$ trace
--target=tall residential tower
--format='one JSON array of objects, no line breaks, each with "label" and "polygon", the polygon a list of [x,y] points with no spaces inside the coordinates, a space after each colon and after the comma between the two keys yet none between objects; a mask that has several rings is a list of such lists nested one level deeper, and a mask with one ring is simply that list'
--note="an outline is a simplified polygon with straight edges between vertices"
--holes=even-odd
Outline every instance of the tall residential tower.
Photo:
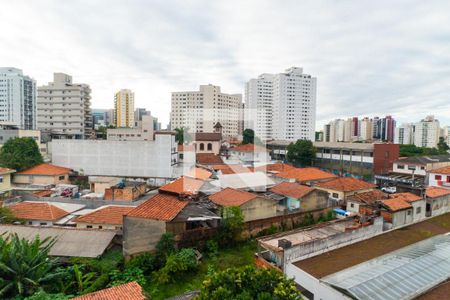
[{"label": "tall residential tower", "polygon": [[36,103],[36,81],[28,76],[23,75],[22,70],[15,68],[5,67],[0,69],[0,122],[16,126],[21,129],[25,129],[29,130],[36,129],[36,114],[37,110]]},{"label": "tall residential tower", "polygon": [[262,140],[289,140],[294,141],[298,139],[314,140],[315,136],[316,102],[316,83],[317,79],[308,74],[304,74],[302,68],[291,67],[283,73],[275,74],[262,74],[258,78],[249,80],[246,85],[245,112],[245,127],[249,127],[255,130],[255,135]]},{"label": "tall residential tower", "polygon": [[127,89],[122,89],[116,93],[114,97],[114,111],[115,109],[114,118],[114,125],[118,128],[123,127],[127,128],[131,128],[135,126],[134,107],[134,94],[131,90]]}]

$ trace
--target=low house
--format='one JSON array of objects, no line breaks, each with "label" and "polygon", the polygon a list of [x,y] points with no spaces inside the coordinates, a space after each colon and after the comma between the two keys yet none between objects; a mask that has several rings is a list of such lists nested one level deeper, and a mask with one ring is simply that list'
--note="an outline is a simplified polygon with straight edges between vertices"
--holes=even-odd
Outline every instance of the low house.
[{"label": "low house", "polygon": [[426,196],[426,217],[432,217],[437,216],[445,213],[450,212],[450,189],[448,189],[437,187],[428,187],[425,194]]},{"label": "low house", "polygon": [[374,211],[377,207],[377,202],[380,200],[384,200],[389,198],[389,195],[379,190],[373,190],[367,192],[359,193],[352,195],[347,198],[346,209],[347,211],[359,214],[366,215],[372,215]]},{"label": "low house", "polygon": [[445,187],[450,189],[450,166],[446,166],[441,168],[435,169],[429,171],[429,186],[440,187]]},{"label": "low house", "polygon": [[13,183],[23,185],[48,185],[65,184],[69,184],[69,176],[71,169],[50,164],[44,163],[16,173],[13,177]]},{"label": "low house", "polygon": [[292,180],[298,183],[308,185],[313,185],[317,183],[326,181],[334,179],[339,177],[331,173],[323,171],[317,168],[311,167],[305,168],[297,168],[289,169],[279,172],[277,175],[276,173],[274,178],[278,178],[281,181]]},{"label": "low house", "polygon": [[413,209],[412,205],[402,198],[400,197],[398,198],[394,198],[380,201],[381,206],[385,209],[381,209],[381,216],[383,217],[384,221],[391,224],[391,228],[394,228],[405,225],[413,223]]},{"label": "low house", "polygon": [[15,217],[25,221],[25,224],[29,225],[38,226],[53,226],[53,224],[57,222],[65,216],[69,215],[68,211],[64,210],[53,204],[46,202],[42,202],[24,201],[9,206],[9,208]]},{"label": "low house", "polygon": [[160,192],[167,193],[179,196],[186,196],[193,197],[197,196],[201,188],[205,183],[204,181],[189,177],[181,177],[167,184],[160,187],[159,190]]},{"label": "low house", "polygon": [[195,156],[196,159],[195,160],[197,164],[207,166],[211,165],[224,164],[223,160],[222,160],[221,156],[211,153],[196,153]]},{"label": "low house", "polygon": [[0,198],[2,199],[6,198],[10,195],[11,189],[11,175],[16,171],[8,168],[4,168],[0,167]]},{"label": "low house", "polygon": [[263,197],[256,194],[231,188],[226,188],[221,191],[211,195],[207,198],[211,201],[220,207],[227,207],[236,206],[240,207],[244,217],[245,222],[261,219],[272,217],[276,216],[277,212],[277,202],[267,197]]},{"label": "low house", "polygon": [[340,177],[332,180],[316,183],[315,188],[329,192],[329,197],[334,201],[339,204],[345,204],[348,197],[355,194],[375,190],[376,186],[374,184],[370,183],[351,177]]},{"label": "low house", "polygon": [[105,194],[105,190],[120,183],[121,179],[116,177],[100,176],[89,176],[88,179],[90,187],[90,189],[93,193],[100,194]]},{"label": "low house", "polygon": [[270,159],[269,151],[264,147],[252,144],[245,144],[235,147],[231,148],[227,151],[229,151],[230,159],[235,159],[241,161],[241,162],[250,164],[255,163],[267,163]]},{"label": "low house", "polygon": [[121,231],[123,226],[123,217],[136,207],[130,206],[106,205],[108,206],[103,206],[91,212],[84,215],[78,217],[74,220],[77,228],[90,228],[105,229]]},{"label": "low house", "polygon": [[191,144],[194,146],[196,153],[212,153],[218,155],[220,151],[222,138],[222,133],[218,132],[198,132],[192,135],[192,140]]},{"label": "low house", "polygon": [[132,210],[124,217],[123,232],[123,250],[124,256],[129,257],[133,255],[156,250],[155,246],[163,234],[169,232],[175,235],[181,235],[192,230],[212,228],[217,227],[220,217],[210,211],[199,204],[192,202],[181,200],[175,195],[167,193],[159,193],[144,202]]},{"label": "low house", "polygon": [[133,201],[137,199],[141,196],[146,192],[146,182],[126,181],[118,184],[112,187],[105,189],[104,199],[111,201]]},{"label": "low house", "polygon": [[402,199],[404,200],[411,205],[413,209],[412,218],[412,222],[417,222],[425,218],[426,216],[426,200],[421,197],[412,193],[408,192],[404,192],[402,193],[391,194],[388,196],[392,199]]},{"label": "low house", "polygon": [[284,198],[278,203],[288,212],[299,211],[306,211],[315,209],[324,208],[328,206],[328,193],[311,187],[291,182],[283,182],[276,185],[270,189],[270,192],[279,195]]},{"label": "low house", "polygon": [[72,298],[72,300],[113,300],[117,299],[130,300],[143,300],[147,299],[144,292],[142,288],[138,283],[133,281],[131,282],[119,285],[104,289],[91,293]]},{"label": "low house", "polygon": [[248,167],[241,164],[223,164],[221,165],[213,165],[209,166],[213,171],[214,169],[215,174],[220,175],[238,174],[241,173],[248,173],[253,172],[253,168],[252,167]]}]

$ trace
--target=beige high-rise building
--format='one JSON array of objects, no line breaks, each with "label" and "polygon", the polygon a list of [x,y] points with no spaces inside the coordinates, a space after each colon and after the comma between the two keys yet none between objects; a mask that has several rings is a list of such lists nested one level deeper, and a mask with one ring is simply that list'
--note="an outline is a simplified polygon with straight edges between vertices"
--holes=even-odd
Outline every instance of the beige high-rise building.
[{"label": "beige high-rise building", "polygon": [[218,121],[222,126],[222,132],[225,137],[236,137],[242,133],[238,131],[241,128],[240,123],[242,116],[240,111],[242,108],[242,94],[228,94],[222,93],[220,87],[209,84],[210,85],[200,85],[199,91],[172,92],[170,120],[171,129],[184,127],[189,129],[189,132],[214,132],[214,126]]},{"label": "beige high-rise building", "polygon": [[122,89],[116,93],[114,97],[114,125],[118,128],[130,128],[134,127],[135,118],[134,117],[134,94],[131,90],[127,89]]},{"label": "beige high-rise building", "polygon": [[51,138],[74,139],[83,139],[92,137],[93,132],[92,113],[90,106],[91,92],[89,85],[83,84],[72,83],[72,76],[62,73],[54,73],[54,80],[47,85],[38,87],[37,108],[37,127],[41,132],[42,140],[45,141]]}]

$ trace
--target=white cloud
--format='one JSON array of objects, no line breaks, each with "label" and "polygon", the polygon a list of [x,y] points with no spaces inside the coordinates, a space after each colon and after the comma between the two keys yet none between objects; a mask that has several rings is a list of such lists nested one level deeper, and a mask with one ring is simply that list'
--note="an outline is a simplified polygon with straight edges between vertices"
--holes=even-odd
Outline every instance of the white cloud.
[{"label": "white cloud", "polygon": [[427,114],[434,114],[445,123],[450,124],[450,22],[450,3],[446,1],[225,1],[45,1],[3,0],[0,12],[0,66],[12,66],[20,68],[43,84],[51,80],[52,72],[63,71],[73,75],[75,81],[89,83],[93,91],[93,107],[113,107],[113,92],[121,88],[130,88],[135,91],[137,106],[147,107],[166,124],[169,116],[171,91],[196,89],[199,84],[211,83],[221,85],[224,92],[243,93],[245,81],[265,72],[280,72],[293,65],[303,67],[304,71],[318,77],[318,119],[320,124],[332,118],[359,115],[391,114],[401,121],[415,121]]}]

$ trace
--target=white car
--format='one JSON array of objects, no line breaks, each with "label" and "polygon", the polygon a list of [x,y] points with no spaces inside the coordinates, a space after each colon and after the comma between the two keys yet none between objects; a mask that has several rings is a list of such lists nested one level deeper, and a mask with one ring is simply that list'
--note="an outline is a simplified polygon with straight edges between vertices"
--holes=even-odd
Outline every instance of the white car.
[{"label": "white car", "polygon": [[381,190],[387,193],[391,194],[396,193],[397,190],[395,186],[385,186],[387,187],[382,187]]}]

